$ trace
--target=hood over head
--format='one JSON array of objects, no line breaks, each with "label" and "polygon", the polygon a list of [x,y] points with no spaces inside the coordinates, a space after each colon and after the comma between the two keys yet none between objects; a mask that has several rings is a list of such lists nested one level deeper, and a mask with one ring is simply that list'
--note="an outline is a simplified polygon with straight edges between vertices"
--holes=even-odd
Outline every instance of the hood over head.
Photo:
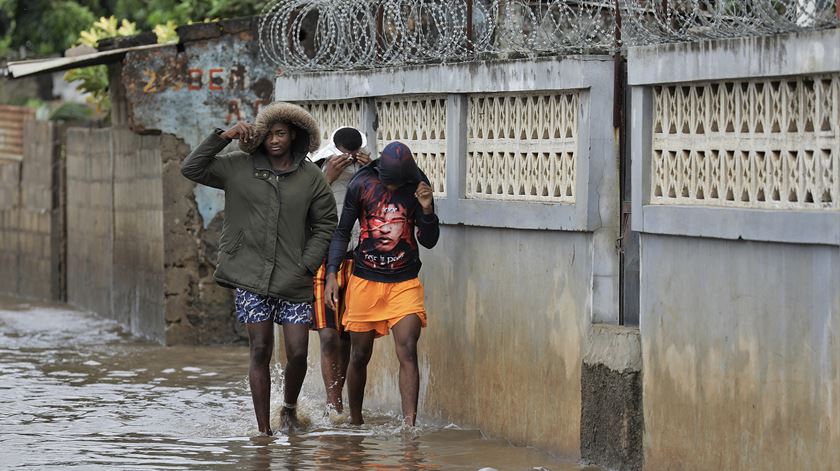
[{"label": "hood over head", "polygon": [[240,142],[239,146],[242,151],[252,154],[261,148],[270,128],[279,121],[294,126],[297,134],[291,146],[293,153],[304,153],[316,151],[320,146],[321,139],[318,124],[308,111],[298,105],[282,102],[274,102],[260,110],[254,123],[256,138],[248,142]]},{"label": "hood over head", "polygon": [[400,186],[409,183],[418,183],[422,180],[419,168],[408,146],[400,142],[396,141],[387,145],[383,150],[380,155],[378,167],[380,179],[382,183],[387,185],[392,184]]}]

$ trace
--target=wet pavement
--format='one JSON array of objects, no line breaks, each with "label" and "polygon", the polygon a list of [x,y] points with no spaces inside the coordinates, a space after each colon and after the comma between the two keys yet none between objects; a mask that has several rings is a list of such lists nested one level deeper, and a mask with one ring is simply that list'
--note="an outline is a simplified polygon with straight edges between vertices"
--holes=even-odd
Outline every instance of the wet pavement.
[{"label": "wet pavement", "polygon": [[[515,447],[502,440],[484,438],[480,431],[463,429],[454,424],[444,425],[426,423],[411,429],[400,428],[398,417],[368,410],[365,427],[351,427],[343,416],[322,417],[323,387],[316,369],[309,370],[299,411],[306,428],[291,436],[257,437],[247,382],[247,348],[243,346],[163,347],[126,336],[114,322],[61,306],[28,303],[0,297],[0,469],[119,469],[142,470],[197,469],[287,470],[478,470],[486,467],[501,470],[597,470],[564,461],[533,448]],[[272,410],[277,410],[281,397],[279,384],[272,386]],[[274,373],[275,382],[281,376],[278,368]]]}]

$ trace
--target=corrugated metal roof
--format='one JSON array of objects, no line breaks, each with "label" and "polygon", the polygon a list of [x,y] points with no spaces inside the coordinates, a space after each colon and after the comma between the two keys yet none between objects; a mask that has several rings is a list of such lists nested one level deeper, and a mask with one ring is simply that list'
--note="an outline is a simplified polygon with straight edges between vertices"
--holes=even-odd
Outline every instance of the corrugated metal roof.
[{"label": "corrugated metal roof", "polygon": [[7,105],[0,105],[0,160],[15,160],[20,161],[23,157],[23,128],[25,119],[34,117],[34,111],[26,107],[13,106]]},{"label": "corrugated metal roof", "polygon": [[66,57],[10,62],[6,65],[6,76],[13,78],[18,78],[46,73],[95,65],[106,64],[115,62],[121,59],[127,53],[133,51],[158,48],[172,46],[171,44],[152,44],[104,51],[71,57]]}]

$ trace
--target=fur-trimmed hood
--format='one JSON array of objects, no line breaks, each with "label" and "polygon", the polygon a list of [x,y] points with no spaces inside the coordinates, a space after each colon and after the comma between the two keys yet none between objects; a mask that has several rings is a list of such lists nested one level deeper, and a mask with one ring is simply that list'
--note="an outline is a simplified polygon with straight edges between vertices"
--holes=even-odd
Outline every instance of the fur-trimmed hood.
[{"label": "fur-trimmed hood", "polygon": [[321,137],[318,125],[314,118],[303,108],[294,104],[283,102],[274,102],[260,110],[254,123],[256,138],[246,143],[240,141],[240,150],[252,154],[261,148],[271,126],[278,122],[282,122],[294,125],[298,134],[292,144],[292,151],[305,153],[317,151],[320,146]]}]

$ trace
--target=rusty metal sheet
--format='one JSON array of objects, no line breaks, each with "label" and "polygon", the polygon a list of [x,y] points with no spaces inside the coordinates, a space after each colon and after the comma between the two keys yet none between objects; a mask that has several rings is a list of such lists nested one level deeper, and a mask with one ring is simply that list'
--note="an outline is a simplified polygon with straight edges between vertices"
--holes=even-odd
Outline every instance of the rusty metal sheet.
[{"label": "rusty metal sheet", "polygon": [[23,146],[24,120],[34,118],[34,111],[29,108],[25,107],[5,105],[0,105],[0,159],[13,160],[22,161],[24,150]]}]

